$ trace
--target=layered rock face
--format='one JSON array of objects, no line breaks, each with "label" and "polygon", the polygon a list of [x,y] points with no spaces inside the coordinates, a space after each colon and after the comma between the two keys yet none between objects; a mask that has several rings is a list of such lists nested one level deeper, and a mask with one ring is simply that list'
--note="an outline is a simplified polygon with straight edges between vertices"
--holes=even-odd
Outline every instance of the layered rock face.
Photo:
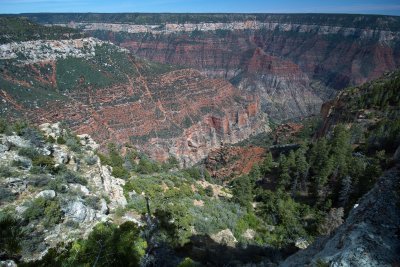
[{"label": "layered rock face", "polygon": [[[400,33],[396,27],[377,27],[377,24],[368,24],[369,17],[365,16],[353,17],[339,16],[336,21],[329,20],[329,16],[316,16],[315,21],[303,19],[282,15],[282,18],[269,18],[229,22],[177,23],[170,21],[161,24],[141,25],[130,23],[108,23],[107,22],[62,24],[81,29],[97,37],[114,42],[147,59],[158,62],[192,67],[211,77],[220,77],[229,80],[245,94],[260,96],[263,110],[273,118],[278,120],[295,118],[317,113],[321,104],[332,96],[335,89],[341,89],[350,85],[356,85],[377,78],[387,71],[397,68],[400,64]],[[392,18],[382,18],[382,21],[388,21]]]},{"label": "layered rock face", "polygon": [[[206,157],[210,149],[218,147],[223,143],[235,143],[255,134],[269,130],[267,124],[267,117],[261,110],[260,98],[256,96],[241,96],[240,91],[227,81],[216,78],[208,78],[195,69],[180,69],[138,60],[123,49],[92,38],[82,40],[50,41],[34,41],[46,47],[42,49],[36,45],[34,50],[30,42],[7,44],[2,46],[3,61],[6,66],[0,77],[5,86],[1,91],[2,101],[1,107],[2,113],[11,116],[23,116],[38,123],[58,121],[64,121],[77,133],[88,133],[104,147],[110,142],[135,144],[138,148],[158,160],[165,160],[171,156],[177,157],[183,165],[191,165]],[[14,58],[17,53],[21,58]]]}]

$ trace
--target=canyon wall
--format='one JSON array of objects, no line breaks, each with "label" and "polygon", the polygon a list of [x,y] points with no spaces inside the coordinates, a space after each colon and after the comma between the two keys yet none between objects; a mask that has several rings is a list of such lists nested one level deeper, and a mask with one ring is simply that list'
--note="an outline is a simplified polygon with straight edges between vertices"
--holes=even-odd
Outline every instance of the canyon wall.
[{"label": "canyon wall", "polygon": [[138,24],[137,19],[131,22],[127,19],[122,22],[115,19],[108,22],[77,20],[57,24],[75,28],[101,39],[110,41],[128,49],[138,56],[157,62],[184,66],[197,69],[207,76],[226,79],[239,88],[242,94],[260,97],[262,110],[273,119],[280,121],[318,113],[322,103],[334,96],[336,90],[355,85],[377,78],[387,71],[396,69],[400,64],[400,41],[399,20],[395,17],[382,17],[337,15],[334,20],[328,15],[303,16],[287,15],[243,16],[243,20],[232,21],[235,17],[222,19],[216,23],[218,15],[205,17],[203,22],[199,22],[200,18],[182,18],[181,23],[176,23],[177,19],[171,15],[170,21],[166,15],[161,23]]}]

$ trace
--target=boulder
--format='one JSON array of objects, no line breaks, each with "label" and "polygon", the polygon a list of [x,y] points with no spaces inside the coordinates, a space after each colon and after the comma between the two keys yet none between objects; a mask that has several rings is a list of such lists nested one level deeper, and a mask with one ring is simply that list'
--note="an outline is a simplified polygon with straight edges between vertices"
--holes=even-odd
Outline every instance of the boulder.
[{"label": "boulder", "polygon": [[90,135],[86,134],[81,134],[83,135],[77,135],[77,136],[80,140],[80,142],[82,146],[85,146],[94,151],[95,150],[99,148],[99,145],[92,139]]},{"label": "boulder", "polygon": [[57,164],[66,164],[70,161],[70,157],[71,158],[69,154],[59,147],[60,146],[55,145],[54,147],[53,145],[53,156]]},{"label": "boulder", "polygon": [[53,190],[46,190],[42,191],[36,195],[36,198],[42,197],[46,199],[54,199],[56,196],[56,192]]},{"label": "boulder", "polygon": [[219,244],[225,245],[231,247],[235,247],[238,241],[236,239],[230,229],[225,229],[209,237],[215,242]]},{"label": "boulder", "polygon": [[252,229],[248,229],[242,234],[242,238],[243,237],[248,240],[253,240],[255,236],[256,232]]},{"label": "boulder", "polygon": [[15,135],[10,135],[12,136],[6,136],[3,140],[4,145],[8,147],[8,151],[12,146],[19,147],[27,148],[31,146],[30,142],[24,139],[19,136]]},{"label": "boulder", "polygon": [[94,210],[87,207],[81,202],[81,201],[77,200],[75,201],[69,202],[64,210],[65,214],[65,217],[73,221],[80,223],[93,221],[96,216],[96,212]]},{"label": "boulder", "polygon": [[69,184],[69,188],[75,191],[77,191],[81,193],[81,194],[86,196],[90,194],[90,193],[89,189],[85,186],[80,184]]},{"label": "boulder", "polygon": [[107,215],[109,213],[109,209],[107,205],[107,201],[106,203],[105,199],[101,199],[100,202],[100,213],[104,215]]},{"label": "boulder", "polygon": [[4,261],[0,261],[0,266],[3,267],[17,267],[17,264],[12,260],[6,260]]},{"label": "boulder", "polygon": [[3,153],[10,150],[10,148],[9,143],[5,144],[0,144],[0,153]]},{"label": "boulder", "polygon": [[49,124],[51,123],[46,123],[39,125],[39,128],[45,135],[47,137],[51,136],[52,137],[55,139],[57,139],[62,133],[62,129],[60,129],[60,123],[58,122],[59,123]]},{"label": "boulder", "polygon": [[296,240],[295,245],[297,248],[301,249],[305,249],[310,245],[308,241],[307,240],[303,238],[300,238]]}]

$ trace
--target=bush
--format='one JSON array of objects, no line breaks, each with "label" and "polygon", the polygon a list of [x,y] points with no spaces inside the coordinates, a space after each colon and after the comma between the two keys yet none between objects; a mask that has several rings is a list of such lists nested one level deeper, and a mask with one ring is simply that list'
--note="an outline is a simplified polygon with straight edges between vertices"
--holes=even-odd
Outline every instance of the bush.
[{"label": "bush", "polygon": [[23,137],[28,140],[29,140],[31,144],[37,147],[42,147],[45,141],[44,138],[43,134],[35,128],[27,127],[22,131],[23,133]]},{"label": "bush", "polygon": [[62,177],[57,177],[56,179],[52,179],[48,184],[48,189],[49,189],[53,190],[57,192],[64,193],[67,191],[67,187],[65,183],[64,179],[60,178]]},{"label": "bush", "polygon": [[23,233],[18,220],[11,215],[0,211],[0,255],[5,256],[5,258],[10,257],[18,253],[21,249],[20,242],[23,236]]},{"label": "bush", "polygon": [[30,203],[29,203],[28,207],[23,214],[24,219],[28,221],[37,220],[41,220],[45,226],[49,227],[59,223],[62,219],[63,214],[60,207],[58,200],[50,200],[40,197],[35,199]]},{"label": "bush", "polygon": [[0,133],[2,134],[6,132],[9,124],[8,124],[6,120],[2,119],[0,119]]},{"label": "bush", "polygon": [[87,165],[91,166],[97,163],[97,157],[95,156],[88,156],[84,158],[84,162],[85,161]]},{"label": "bush", "polygon": [[88,204],[86,205],[96,210],[99,210],[100,208],[100,198],[96,196],[89,196],[85,199],[85,203]]},{"label": "bush", "polygon": [[11,168],[7,166],[0,166],[0,177],[3,178],[8,178],[14,175],[15,175],[15,171],[14,173]]},{"label": "bush", "polygon": [[19,156],[26,157],[30,159],[33,159],[39,156],[39,154],[37,150],[33,147],[23,147],[19,149],[18,154]]},{"label": "bush", "polygon": [[79,240],[69,244],[66,248],[58,249],[57,247],[49,250],[48,252],[40,261],[34,262],[34,266],[111,266],[120,266],[133,267],[140,266],[140,259],[144,256],[147,245],[145,241],[139,236],[140,232],[136,225],[131,222],[125,222],[118,227],[114,224],[108,223],[100,223],[96,225],[86,240]]},{"label": "bush", "polygon": [[28,126],[27,122],[23,121],[19,121],[15,122],[12,126],[12,129],[17,135],[22,136],[24,133],[25,128],[29,127]]},{"label": "bush", "polygon": [[48,135],[47,142],[54,144],[56,141],[53,136],[49,136]]},{"label": "bush", "polygon": [[212,197],[214,196],[213,189],[211,185],[207,186],[205,189],[205,193],[208,197]]},{"label": "bush", "polygon": [[42,187],[46,186],[52,181],[50,177],[46,175],[41,175],[37,176],[31,176],[28,183],[33,186],[38,187]]},{"label": "bush", "polygon": [[196,180],[198,180],[202,178],[201,173],[199,169],[194,167],[190,167],[192,168],[188,168],[184,170],[184,174],[185,173],[190,177]]},{"label": "bush", "polygon": [[9,202],[11,202],[15,200],[16,198],[15,194],[10,190],[6,188],[0,187],[0,203]]},{"label": "bush", "polygon": [[144,157],[141,157],[138,164],[137,168],[137,172],[141,173],[142,174],[149,174],[160,171],[159,170],[159,167],[157,163],[153,162],[148,159]]},{"label": "bush", "polygon": [[83,177],[76,172],[66,169],[62,169],[57,176],[67,183],[77,183],[82,185],[86,185],[88,184],[87,179]]},{"label": "bush", "polygon": [[65,144],[73,151],[78,153],[81,152],[81,145],[79,141],[76,136],[72,136],[72,135],[65,138]]},{"label": "bush", "polygon": [[27,170],[28,169],[31,167],[31,163],[29,161],[25,160],[13,160],[12,164],[11,164],[13,167],[17,167],[18,168]]},{"label": "bush", "polygon": [[129,174],[127,170],[124,168],[120,166],[117,166],[113,167],[112,171],[112,175],[119,178],[128,178]]},{"label": "bush", "polygon": [[57,141],[57,143],[61,145],[66,144],[66,140],[61,136],[59,136],[56,141]]},{"label": "bush", "polygon": [[53,169],[55,164],[54,160],[52,157],[43,155],[38,155],[32,159],[32,164],[35,166],[41,167],[42,168]]},{"label": "bush", "polygon": [[193,267],[200,266],[200,265],[195,263],[191,258],[185,258],[182,262],[181,261],[177,267]]}]

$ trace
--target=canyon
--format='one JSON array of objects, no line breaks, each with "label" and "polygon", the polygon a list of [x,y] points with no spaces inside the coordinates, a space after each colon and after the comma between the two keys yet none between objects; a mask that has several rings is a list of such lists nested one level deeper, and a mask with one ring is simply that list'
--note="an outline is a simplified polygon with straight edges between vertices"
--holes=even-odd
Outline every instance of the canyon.
[{"label": "canyon", "polygon": [[[121,22],[115,23],[80,21],[71,21],[62,25],[76,28],[104,40],[108,40],[130,50],[136,55],[157,62],[191,67],[199,70],[207,76],[227,79],[240,90],[243,95],[258,95],[261,100],[262,110],[278,121],[306,116],[318,113],[322,103],[334,96],[336,91],[352,85],[357,85],[379,77],[385,72],[396,69],[400,63],[399,45],[400,35],[398,28],[387,26],[391,22],[395,24],[397,17],[377,18],[374,24],[366,24],[372,17],[364,16],[338,16],[334,22],[330,16],[317,16],[311,24],[309,19],[283,15],[269,16],[264,17],[242,17],[243,21],[193,23],[190,18],[182,18],[185,22],[175,23],[167,17],[163,23],[150,25]],[[208,20],[218,20],[216,15],[207,17]],[[347,18],[348,23],[342,23]]]},{"label": "canyon", "polygon": [[[1,108],[3,113],[26,118],[38,123],[64,120],[76,133],[90,133],[104,148],[108,142],[116,142],[121,145],[130,144],[157,160],[164,161],[172,156],[178,158],[182,166],[190,166],[206,158],[210,150],[218,148],[223,144],[233,144],[258,134],[270,131],[270,124],[302,119],[319,113],[322,103],[333,98],[340,89],[368,81],[398,67],[400,63],[400,34],[397,17],[349,16],[339,15],[335,17],[319,15],[311,21],[307,16],[273,15],[254,16],[246,15],[139,15],[120,14],[113,16],[102,14],[25,14],[27,18],[40,23],[46,27],[73,28],[91,37],[57,41],[41,40],[1,44],[2,69]],[[16,77],[16,73],[26,73],[26,77]],[[10,64],[16,68],[14,72],[8,71]],[[28,47],[42,47],[37,52]],[[27,101],[27,94],[36,99]],[[68,74],[63,74],[67,66]]]}]

